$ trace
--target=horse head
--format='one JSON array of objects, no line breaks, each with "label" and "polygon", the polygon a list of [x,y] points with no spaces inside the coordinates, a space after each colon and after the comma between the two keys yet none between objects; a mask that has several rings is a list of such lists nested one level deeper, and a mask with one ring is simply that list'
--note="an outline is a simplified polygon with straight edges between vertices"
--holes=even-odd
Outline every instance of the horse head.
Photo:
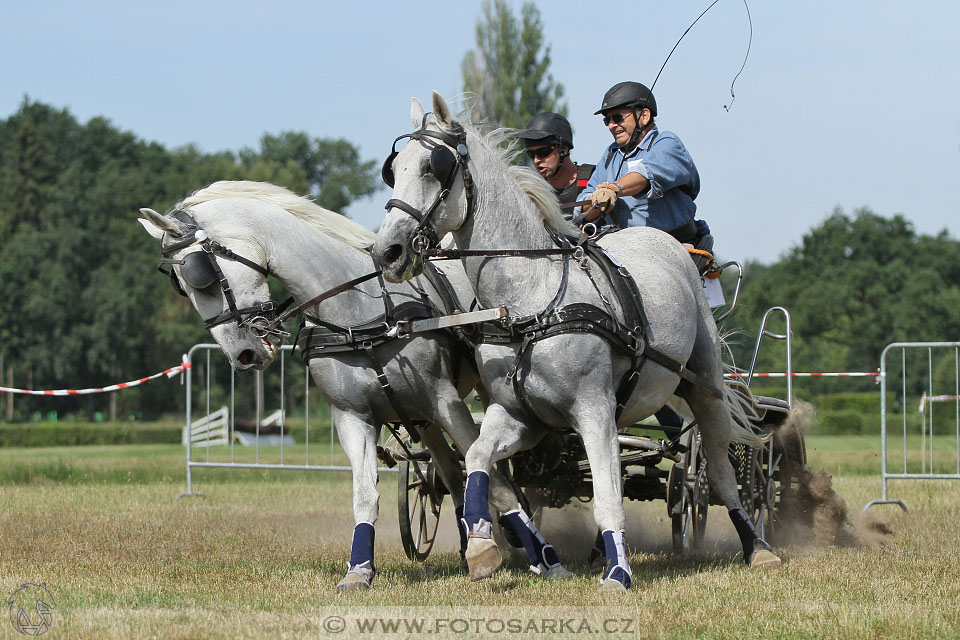
[{"label": "horse head", "polygon": [[196,218],[205,209],[217,207],[216,201],[176,210],[167,216],[147,208],[140,210],[143,217],[138,220],[151,236],[161,241],[163,258],[159,267],[170,266],[169,275],[176,291],[187,297],[235,370],[264,369],[269,365],[279,349],[284,334],[277,331],[267,332],[263,330],[279,310],[271,299],[267,280],[268,268],[262,258],[248,258],[252,253],[263,254],[252,241],[245,242],[220,236],[214,231],[215,217],[205,220],[209,228],[200,225]]},{"label": "horse head", "polygon": [[[391,153],[383,164],[382,174],[384,181],[393,188],[393,196],[386,205],[387,212],[372,252],[388,281],[398,282],[412,278],[422,271],[424,250],[437,245],[441,237],[463,225],[469,214],[471,193],[466,134],[461,124],[454,119],[444,98],[434,91],[431,118],[417,98],[411,98],[411,118],[415,130],[396,139]],[[412,141],[398,151],[397,143],[405,139]]]}]

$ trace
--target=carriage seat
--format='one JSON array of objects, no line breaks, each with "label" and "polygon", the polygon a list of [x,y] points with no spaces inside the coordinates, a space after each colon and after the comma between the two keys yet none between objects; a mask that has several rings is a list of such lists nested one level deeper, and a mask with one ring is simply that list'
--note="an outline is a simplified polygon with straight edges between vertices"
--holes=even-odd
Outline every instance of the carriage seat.
[{"label": "carriage seat", "polygon": [[725,379],[725,386],[735,392],[738,396],[748,414],[753,414],[752,420],[756,420],[757,423],[779,423],[786,419],[790,412],[790,406],[789,402],[774,397],[754,395],[743,380],[737,379]]},{"label": "carriage seat", "polygon": [[760,423],[769,427],[774,427],[781,424],[788,418],[790,411],[790,406],[788,402],[777,398],[765,396],[753,396],[753,404],[760,417]]},{"label": "carriage seat", "polygon": [[787,401],[777,398],[765,396],[755,395],[753,397],[755,407],[756,406],[764,410],[787,414],[790,410],[790,405]]}]

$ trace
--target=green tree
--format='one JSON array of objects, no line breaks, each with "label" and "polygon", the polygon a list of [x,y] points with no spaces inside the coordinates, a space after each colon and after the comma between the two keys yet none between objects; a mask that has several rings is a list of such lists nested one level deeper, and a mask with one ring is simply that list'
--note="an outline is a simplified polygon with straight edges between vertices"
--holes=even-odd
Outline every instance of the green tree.
[{"label": "green tree", "polygon": [[[380,186],[375,160],[362,161],[357,148],[346,139],[310,138],[306,133],[287,131],[278,135],[266,134],[261,138],[259,154],[247,148],[240,153],[244,169],[253,175],[271,171],[286,174],[286,179],[304,184],[290,184],[282,180],[269,180],[300,193],[308,193],[322,206],[331,210],[341,212],[356,198],[371,195]],[[295,175],[298,168],[302,177]]]},{"label": "green tree", "polygon": [[490,125],[522,128],[533,116],[542,111],[553,111],[566,115],[567,107],[562,100],[564,93],[563,85],[554,81],[548,70],[551,62],[549,45],[545,45],[539,11],[533,2],[523,2],[520,20],[516,18],[505,0],[485,0],[482,17],[476,22],[476,49],[466,53],[461,64],[464,91],[476,95],[480,116]]},{"label": "green tree", "polygon": [[[343,210],[353,198],[376,190],[375,161],[362,161],[356,148],[345,140],[311,139],[306,134],[293,132],[264,136],[261,151],[202,153],[191,145],[171,151],[118,129],[101,116],[82,124],[67,112],[25,99],[17,113],[0,123],[0,300],[0,351],[4,367],[13,369],[17,385],[39,388],[98,387],[125,381],[172,366],[191,345],[210,340],[194,310],[155,271],[160,249],[135,220],[140,207],[168,210],[190,193],[214,181],[245,179],[268,181],[316,196],[327,208]],[[143,411],[153,415],[179,405],[180,387],[159,384],[128,391],[117,397],[119,415]],[[104,411],[110,399],[97,395],[57,399],[58,411]],[[48,400],[26,397],[14,404],[21,418],[51,407]]]},{"label": "green tree", "polygon": [[[763,312],[771,306],[785,306],[792,314],[795,361],[816,371],[876,370],[883,347],[895,341],[951,341],[960,338],[960,243],[943,232],[934,237],[916,234],[912,224],[900,214],[886,219],[863,207],[850,216],[837,208],[829,218],[803,236],[802,242],[773,266],[748,265],[745,271],[745,283],[738,310],[732,318],[749,336],[756,332]],[[738,364],[746,365],[748,344],[739,348]]]}]

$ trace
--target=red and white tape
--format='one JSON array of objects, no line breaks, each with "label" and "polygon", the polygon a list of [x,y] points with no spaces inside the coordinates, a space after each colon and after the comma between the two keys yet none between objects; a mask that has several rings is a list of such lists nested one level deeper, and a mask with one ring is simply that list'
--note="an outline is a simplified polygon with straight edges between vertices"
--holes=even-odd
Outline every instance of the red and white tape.
[{"label": "red and white tape", "polygon": [[[789,374],[793,377],[858,377],[879,376],[880,372],[825,372],[821,373],[817,372],[796,372]],[[773,372],[769,373],[754,373],[752,377],[786,377],[788,373],[782,372]],[[750,374],[744,372],[728,373],[724,377],[746,377]]]},{"label": "red and white tape", "polygon": [[151,381],[165,375],[170,378],[193,366],[185,359],[181,364],[158,373],[136,380],[107,386],[100,388],[76,389],[38,390],[32,390],[0,386],[0,393],[14,393],[41,396],[65,396],[84,395],[109,392],[132,387]]}]

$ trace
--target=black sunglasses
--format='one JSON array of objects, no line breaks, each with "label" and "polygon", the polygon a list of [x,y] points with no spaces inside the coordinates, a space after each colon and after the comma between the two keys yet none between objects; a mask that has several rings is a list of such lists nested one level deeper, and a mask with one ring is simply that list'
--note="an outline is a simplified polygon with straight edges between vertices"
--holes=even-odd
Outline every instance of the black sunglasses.
[{"label": "black sunglasses", "polygon": [[552,146],[534,148],[530,149],[526,149],[526,153],[530,159],[542,159],[548,157],[557,147],[557,145],[550,145]]},{"label": "black sunglasses", "polygon": [[603,122],[605,126],[609,125],[611,121],[616,124],[621,124],[630,113],[626,113],[619,112],[608,115],[603,115]]}]

